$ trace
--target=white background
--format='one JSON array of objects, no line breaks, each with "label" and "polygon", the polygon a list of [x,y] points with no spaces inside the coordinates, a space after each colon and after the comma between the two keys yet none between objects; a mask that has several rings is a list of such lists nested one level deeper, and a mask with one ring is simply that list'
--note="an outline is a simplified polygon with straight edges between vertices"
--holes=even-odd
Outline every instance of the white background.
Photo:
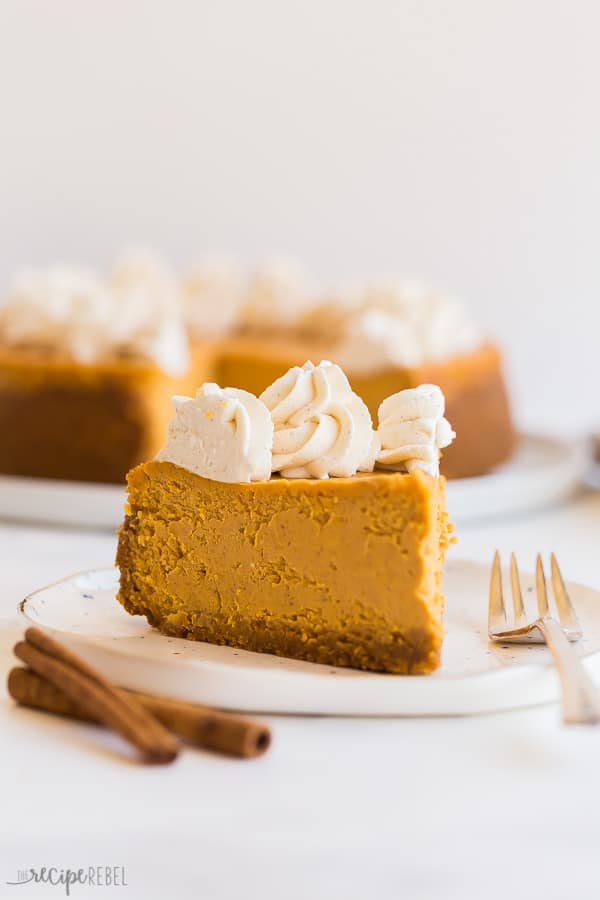
[{"label": "white background", "polygon": [[[598,111],[600,7],[592,0],[379,0],[257,0],[154,3],[144,0],[0,0],[0,287],[20,265],[64,259],[106,265],[123,244],[149,242],[182,267],[205,253],[227,251],[249,261],[273,251],[297,253],[320,279],[383,272],[422,274],[462,295],[506,347],[519,414],[526,421],[568,430],[600,421],[598,332],[600,328],[598,252],[600,128]],[[276,719],[273,752],[247,765],[192,751],[167,771],[123,763],[117,743],[84,726],[15,710],[0,686],[0,897],[62,897],[62,892],[7,887],[19,868],[48,865],[126,864],[130,886],[123,897],[189,897],[224,900],[239,896],[300,900],[313,896],[423,900],[598,897],[599,731],[560,728],[557,707],[466,720],[386,720]],[[5,673],[22,626],[14,611],[22,595],[71,571],[112,562],[114,536],[8,525],[0,530],[0,663]],[[600,587],[597,559],[599,495],[589,494],[561,511],[463,530],[457,553],[489,561],[493,548],[516,549],[525,569],[538,549],[556,550],[567,576]],[[74,897],[105,896],[103,891],[76,891]]]},{"label": "white background", "polygon": [[320,279],[375,273],[421,275],[460,294],[506,347],[519,417],[531,424],[583,428],[600,419],[594,388],[600,374],[598,236],[600,215],[599,7],[593,0],[412,0],[282,0],[204,0],[200,2],[135,0],[4,0],[0,6],[0,282],[3,290],[16,266],[64,259],[105,265],[124,244],[149,243],[182,267],[208,252],[228,252],[248,262],[271,252],[296,253]]}]

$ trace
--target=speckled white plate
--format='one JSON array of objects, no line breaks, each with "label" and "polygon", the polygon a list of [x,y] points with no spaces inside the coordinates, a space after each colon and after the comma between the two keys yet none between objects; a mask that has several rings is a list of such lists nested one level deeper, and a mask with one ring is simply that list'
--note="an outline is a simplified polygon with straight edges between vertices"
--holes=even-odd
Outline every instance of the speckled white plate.
[{"label": "speckled white plate", "polygon": [[[118,572],[112,569],[77,574],[31,595],[23,601],[20,608],[27,622],[50,632],[81,653],[115,682],[127,687],[229,709],[269,713],[396,716],[477,714],[550,702],[559,698],[559,682],[544,645],[498,645],[487,642],[486,626],[489,568],[478,563],[451,561],[446,568],[447,630],[441,668],[431,676],[392,676],[330,667],[164,636],[149,627],[143,618],[129,616],[115,600]],[[592,675],[600,680],[600,592],[575,584],[568,585],[586,637],[578,646]],[[533,576],[524,576],[526,594],[532,590]]]},{"label": "speckled white plate", "polygon": [[[448,502],[452,520],[460,524],[475,520],[530,511],[552,505],[568,497],[581,482],[589,464],[588,456],[582,446],[555,439],[523,434],[520,438],[513,458],[494,472],[482,477],[454,480],[448,483]],[[62,525],[115,530],[122,520],[125,499],[125,486],[6,476],[0,475],[0,517],[4,518]]]}]

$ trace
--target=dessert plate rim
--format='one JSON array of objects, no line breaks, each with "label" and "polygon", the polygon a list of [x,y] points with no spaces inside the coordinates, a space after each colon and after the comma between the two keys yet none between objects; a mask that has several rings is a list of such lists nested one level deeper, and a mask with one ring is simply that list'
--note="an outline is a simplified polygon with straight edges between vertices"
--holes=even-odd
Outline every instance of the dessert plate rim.
[{"label": "dessert plate rim", "polygon": [[[491,645],[486,638],[486,587],[490,566],[469,560],[451,559],[446,566],[448,629],[442,664],[438,672],[427,676],[401,676],[337,668],[160,635],[140,616],[128,616],[114,597],[118,570],[112,568],[76,573],[28,595],[18,606],[26,622],[46,630],[77,651],[85,651],[86,658],[121,686],[228,709],[267,714],[406,717],[475,715],[532,706],[558,701],[561,689],[547,650],[543,645]],[[600,680],[600,591],[569,581],[573,602],[593,623],[584,623],[586,642],[580,649],[591,675]],[[85,633],[87,610],[98,617],[98,627],[109,628],[107,633],[94,633],[95,624]],[[523,575],[525,584],[533,584],[533,575]]]}]

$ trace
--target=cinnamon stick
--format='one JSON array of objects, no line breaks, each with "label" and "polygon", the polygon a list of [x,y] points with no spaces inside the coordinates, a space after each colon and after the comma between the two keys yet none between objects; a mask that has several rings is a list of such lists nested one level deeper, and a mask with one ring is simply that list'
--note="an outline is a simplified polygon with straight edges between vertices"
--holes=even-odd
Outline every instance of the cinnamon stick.
[{"label": "cinnamon stick", "polygon": [[110,683],[96,670],[92,667],[80,656],[66,646],[38,628],[28,627],[25,632],[25,641],[44,653],[67,664],[82,674],[106,687],[111,687]]},{"label": "cinnamon stick", "polygon": [[[233,714],[224,713],[202,706],[137,692],[132,692],[116,689],[121,694],[134,697],[167,728],[195,746],[243,758],[252,758],[260,755],[268,749],[271,739],[270,731],[266,726]],[[92,722],[101,721],[66,695],[43,677],[27,669],[18,667],[10,671],[8,679],[8,692],[20,704],[61,715]]]},{"label": "cinnamon stick", "polygon": [[85,708],[73,700],[45,678],[30,669],[18,666],[11,669],[7,679],[7,692],[18,704],[35,709],[98,724],[102,724],[100,720]]},{"label": "cinnamon stick", "polygon": [[123,695],[86,663],[62,645],[37,629],[26,630],[26,641],[17,643],[14,649],[15,656],[51,683],[89,715],[116,731],[137,748],[148,762],[167,763],[175,759],[179,750],[179,743],[135,698]]},{"label": "cinnamon stick", "polygon": [[147,710],[151,712],[168,728],[192,744],[231,755],[246,758],[259,756],[267,750],[271,742],[271,732],[265,725],[238,716],[213,709],[172,699],[136,692],[135,696]]}]

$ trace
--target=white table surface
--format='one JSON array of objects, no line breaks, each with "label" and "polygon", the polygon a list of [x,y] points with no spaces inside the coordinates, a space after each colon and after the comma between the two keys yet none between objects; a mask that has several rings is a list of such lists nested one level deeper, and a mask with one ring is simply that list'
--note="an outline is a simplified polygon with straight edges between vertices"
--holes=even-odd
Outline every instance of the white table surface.
[{"label": "white table surface", "polygon": [[[274,743],[268,755],[255,761],[233,761],[198,751],[187,751],[172,767],[150,768],[122,759],[120,743],[95,728],[16,708],[0,688],[0,897],[65,896],[62,887],[7,885],[23,868],[125,865],[127,888],[72,888],[71,897],[192,897],[202,900],[242,897],[284,900],[300,898],[387,898],[463,900],[503,897],[594,898],[600,897],[600,730],[563,728],[555,706],[477,718],[406,720],[273,718]],[[11,666],[11,646],[22,630],[14,608],[24,594],[67,573],[112,562],[116,539],[107,534],[0,523],[0,654],[3,673]],[[505,553],[516,548],[524,569],[538,549],[556,551],[566,577],[600,588],[600,493],[585,493],[565,507],[526,518],[462,528],[455,554],[488,561],[495,546]]]}]

